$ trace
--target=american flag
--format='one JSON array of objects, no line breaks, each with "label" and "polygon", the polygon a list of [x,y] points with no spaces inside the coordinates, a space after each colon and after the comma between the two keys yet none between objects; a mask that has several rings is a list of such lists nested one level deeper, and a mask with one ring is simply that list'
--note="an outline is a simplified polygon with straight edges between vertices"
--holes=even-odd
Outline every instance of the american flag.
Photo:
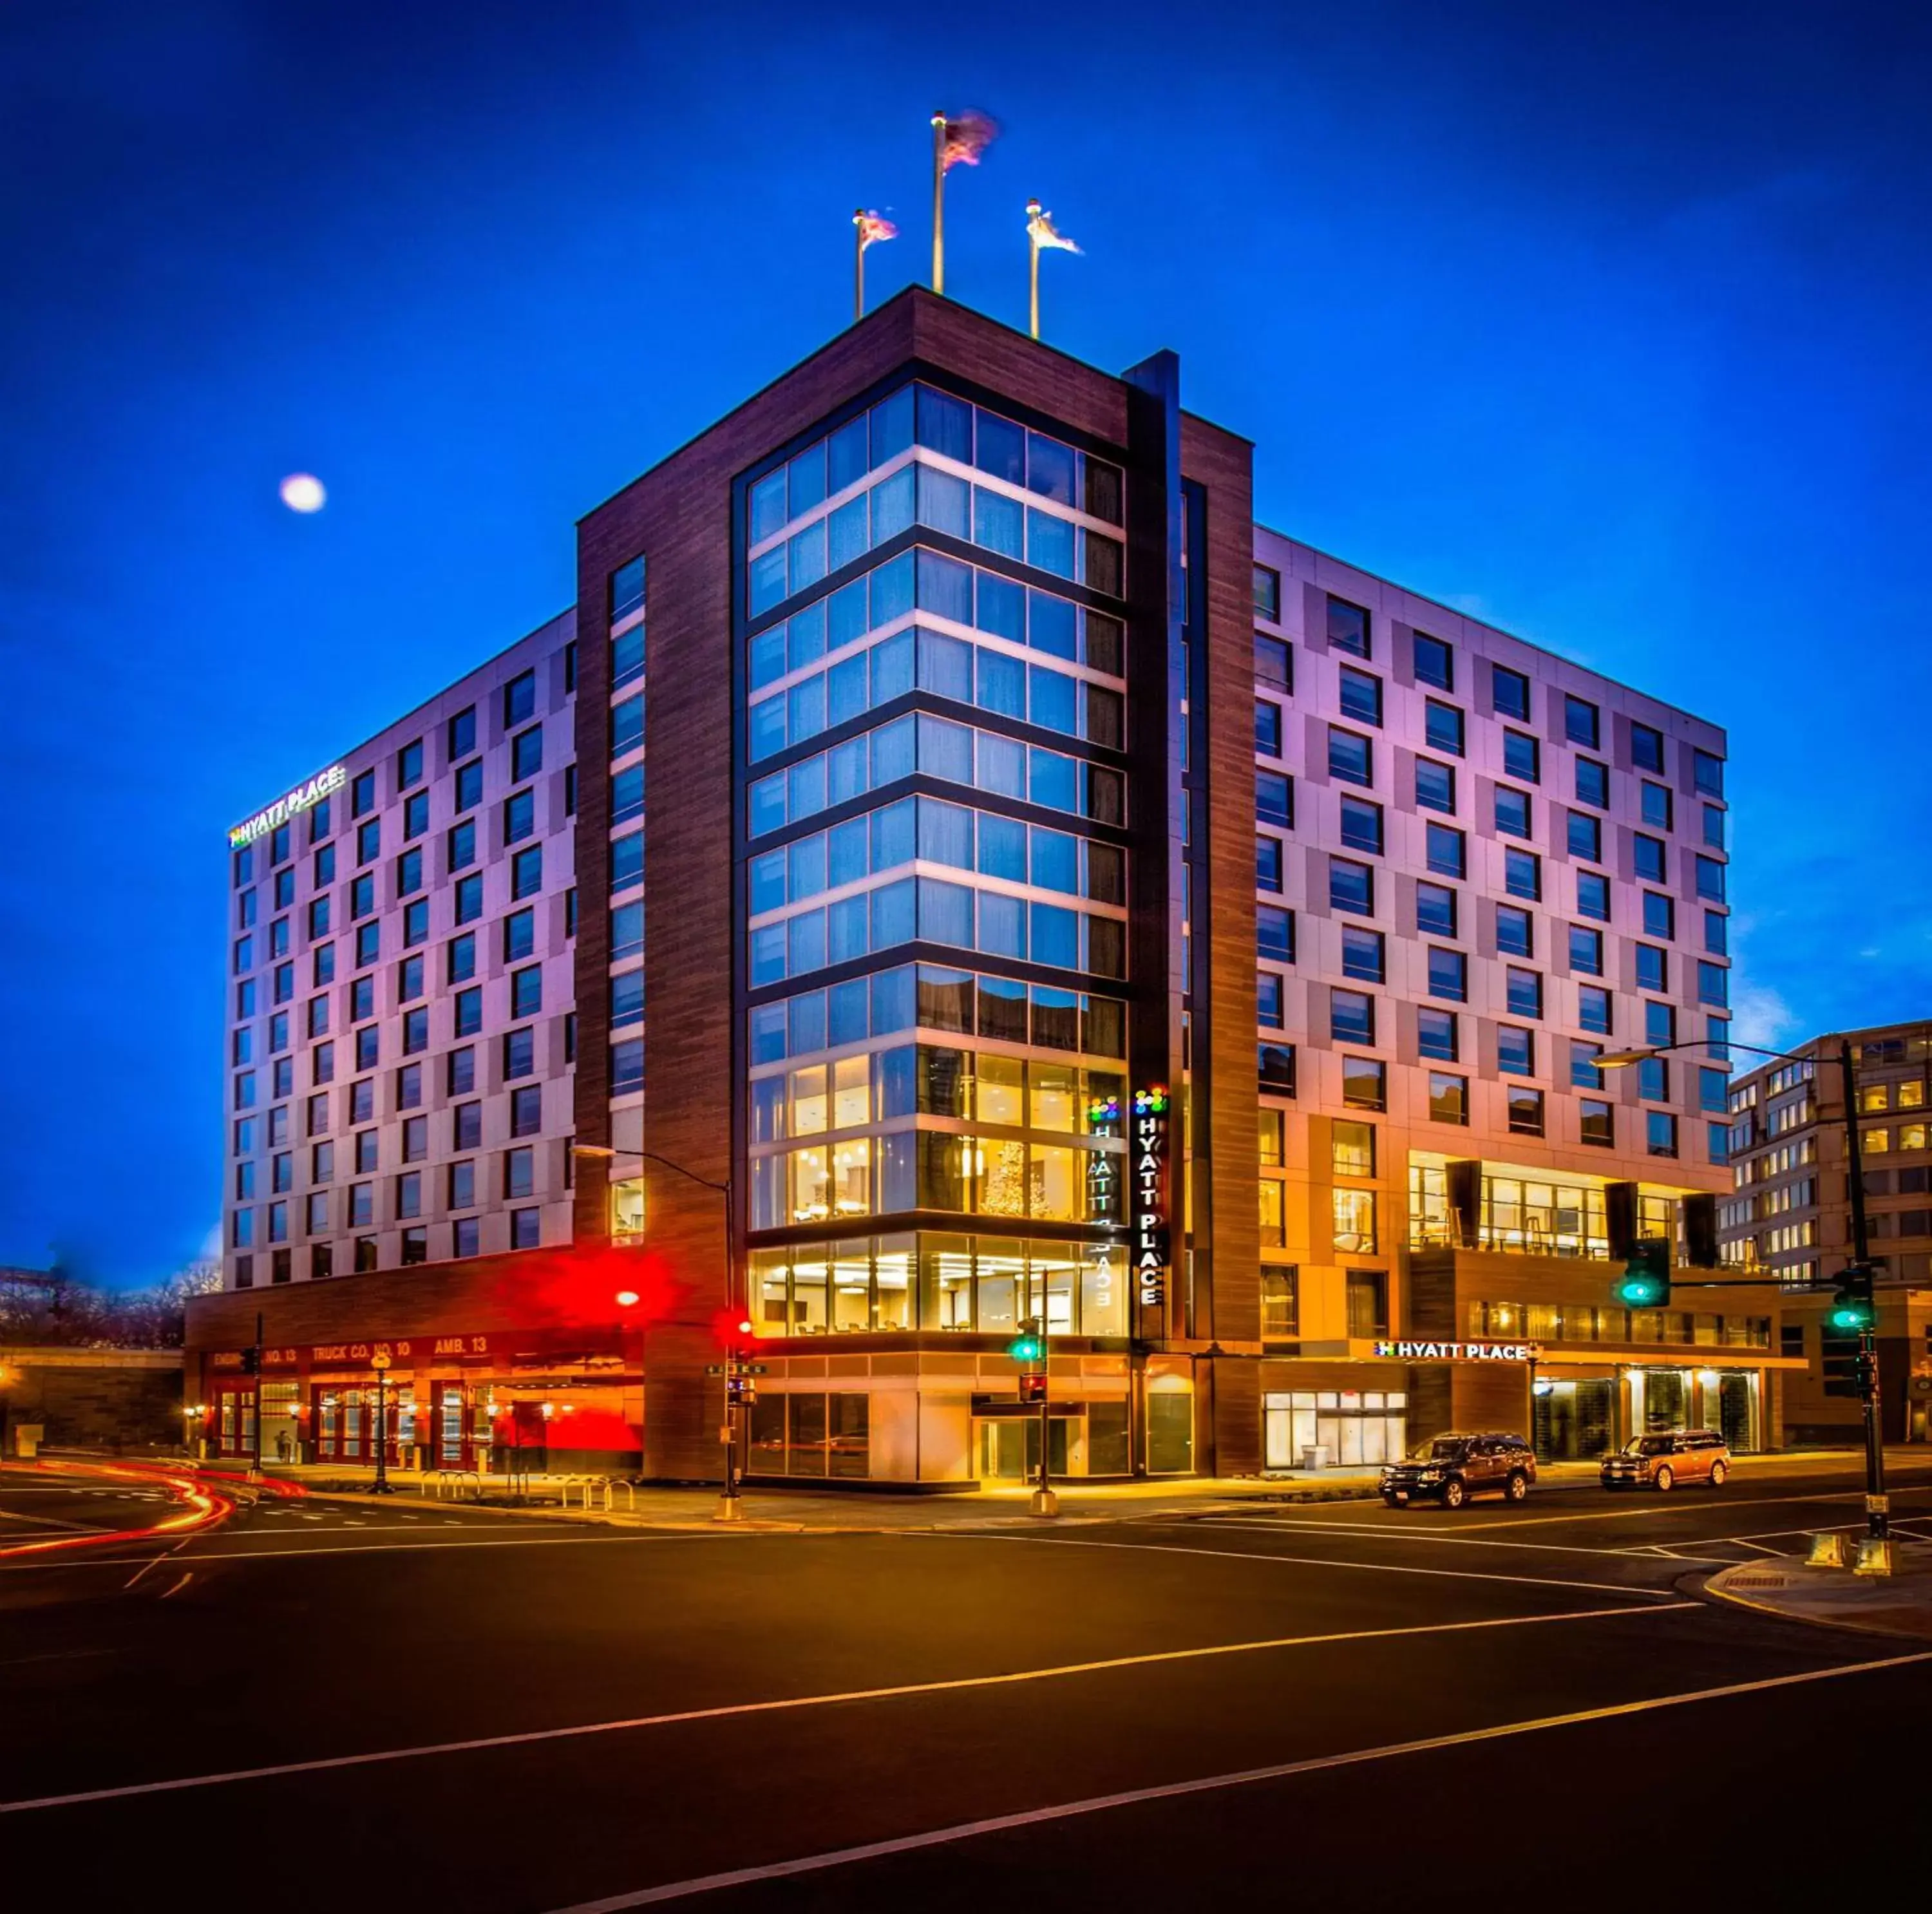
[{"label": "american flag", "polygon": [[1082,249],[1070,238],[1062,235],[1053,226],[1052,212],[1038,208],[1036,202],[1030,209],[1027,230],[1035,246],[1040,248],[1060,248],[1078,254]]},{"label": "american flag", "polygon": [[941,158],[942,170],[949,170],[958,163],[976,166],[983,152],[998,135],[998,124],[987,114],[970,108],[957,115],[943,116],[944,137]]},{"label": "american flag", "polygon": [[874,212],[862,211],[854,214],[854,223],[857,226],[862,249],[878,242],[892,239],[898,236],[898,229],[894,224]]}]

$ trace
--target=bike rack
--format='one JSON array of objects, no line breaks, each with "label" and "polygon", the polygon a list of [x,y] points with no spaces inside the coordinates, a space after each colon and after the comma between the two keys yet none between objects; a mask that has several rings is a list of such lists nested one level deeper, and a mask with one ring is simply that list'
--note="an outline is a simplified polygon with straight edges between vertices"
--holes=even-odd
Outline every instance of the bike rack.
[{"label": "bike rack", "polygon": [[466,1483],[472,1485],[469,1498],[480,1501],[482,1494],[481,1472],[475,1469],[438,1468],[425,1484],[423,1490],[441,1501],[446,1489],[453,1498],[461,1499]]}]

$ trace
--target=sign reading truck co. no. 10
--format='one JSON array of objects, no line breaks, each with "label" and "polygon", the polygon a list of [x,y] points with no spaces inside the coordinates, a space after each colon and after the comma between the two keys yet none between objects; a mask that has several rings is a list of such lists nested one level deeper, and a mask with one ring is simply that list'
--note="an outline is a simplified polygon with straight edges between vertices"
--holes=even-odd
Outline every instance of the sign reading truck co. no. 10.
[{"label": "sign reading truck co. no. 10", "polygon": [[1131,1227],[1135,1294],[1142,1308],[1158,1308],[1165,1303],[1169,1262],[1169,1227],[1168,1193],[1169,1096],[1165,1088],[1148,1088],[1133,1093],[1130,1141],[1133,1202]]}]

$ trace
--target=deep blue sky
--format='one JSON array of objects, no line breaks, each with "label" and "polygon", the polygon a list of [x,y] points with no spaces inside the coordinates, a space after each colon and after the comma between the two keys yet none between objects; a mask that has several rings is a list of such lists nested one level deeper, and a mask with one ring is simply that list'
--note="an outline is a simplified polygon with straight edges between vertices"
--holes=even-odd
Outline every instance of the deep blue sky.
[{"label": "deep blue sky", "polygon": [[[1932,1012],[1926,846],[1928,213],[1928,32],[1899,6],[1106,4],[953,8],[615,4],[16,4],[0,14],[0,734],[7,818],[0,911],[10,1036],[0,1089],[0,1261],[43,1262],[52,1244],[117,1279],[151,1278],[196,1251],[219,1214],[225,826],[568,602],[576,517],[847,322],[853,206],[890,208],[907,236],[871,255],[880,296],[919,275],[926,260],[930,109],[982,104],[1007,128],[979,171],[952,176],[948,280],[956,297],[1024,323],[1023,200],[1039,193],[1088,254],[1046,260],[1048,338],[1110,368],[1175,347],[1188,404],[1256,440],[1258,512],[1272,524],[1722,722],[1731,730],[1744,1023],[1769,1037]],[[328,508],[300,520],[277,502],[280,477],[306,468],[329,486]]]}]

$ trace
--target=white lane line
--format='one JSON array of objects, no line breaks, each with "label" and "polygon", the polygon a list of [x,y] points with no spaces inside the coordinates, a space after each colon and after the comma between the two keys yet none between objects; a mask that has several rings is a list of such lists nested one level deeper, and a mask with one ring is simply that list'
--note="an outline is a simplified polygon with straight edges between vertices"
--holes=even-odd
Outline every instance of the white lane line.
[{"label": "white lane line", "polygon": [[876,1688],[723,1705],[634,1718],[212,1773],[0,1803],[0,1814],[16,1814],[442,1756],[472,1753],[653,1728],[1016,1684],[1150,1666],[1298,1648],[1591,1620],[1619,1621],[1636,1616],[1701,1608],[1702,1604],[1676,1600],[1665,1606],[1600,1608],[1546,1616],[1515,1616],[1307,1635],[1161,1651],[1017,1671],[892,1685]]},{"label": "white lane line", "polygon": [[1735,1546],[1750,1549],[1761,1554],[1778,1558],[1786,1558],[1787,1552],[1772,1548],[1768,1545],[1743,1538],[1735,1538]]},{"label": "white lane line", "polygon": [[1306,1566],[1363,1572],[1425,1576],[1583,1590],[1654,1601],[1670,1600],[1670,1592],[1624,1585],[1398,1564],[1374,1564],[1329,1558],[1290,1556],[1262,1551],[1233,1551],[1024,1535],[976,1534],[954,1537],[949,1531],[922,1532],[932,1539],[962,1539],[982,1542],[1000,1542],[1069,1548],[1092,1548],[1224,1558],[1254,1564]]},{"label": "white lane line", "polygon": [[184,1573],[177,1582],[164,1592],[160,1599],[166,1600],[180,1592],[194,1579],[194,1571],[188,1570]]},{"label": "white lane line", "polygon": [[[1636,1520],[1658,1516],[1672,1508],[1687,1514],[1694,1511],[1677,1502],[1674,1495],[1669,1498],[1659,1496],[1643,1507],[1609,1510],[1600,1508],[1578,1514],[1519,1518],[1506,1517],[1461,1524],[1466,1528],[1520,1528],[1589,1522]],[[1767,1497],[1733,1498],[1724,1494],[1721,1505],[1725,1508],[1760,1506],[1779,1506],[1863,1499],[1864,1490]],[[1894,1490],[1894,1496],[1932,1494],[1932,1486]]]},{"label": "white lane line", "polygon": [[0,1522],[17,1522],[65,1531],[86,1533],[110,1533],[111,1525],[86,1523],[28,1514],[22,1510],[0,1511]]},{"label": "white lane line", "polygon": [[797,1876],[1114,1809],[1505,1738],[1932,1660],[1930,1651],[1673,1694],[1120,1792],[1022,1811],[786,1861],[688,1879],[575,1904],[555,1914],[608,1914],[741,1886]]},{"label": "white lane line", "polygon": [[1612,1549],[1534,1542],[1518,1542],[1441,1534],[1412,1529],[1394,1529],[1369,1525],[1214,1519],[1183,1522],[1153,1520],[1135,1526],[1150,1528],[1185,1528],[1194,1531],[1230,1528],[1252,1530],[1264,1533],[1336,1532],[1405,1541],[1522,1550],[1540,1553],[1571,1552],[1600,1558],[1641,1555],[1648,1552],[1635,1549]]}]

